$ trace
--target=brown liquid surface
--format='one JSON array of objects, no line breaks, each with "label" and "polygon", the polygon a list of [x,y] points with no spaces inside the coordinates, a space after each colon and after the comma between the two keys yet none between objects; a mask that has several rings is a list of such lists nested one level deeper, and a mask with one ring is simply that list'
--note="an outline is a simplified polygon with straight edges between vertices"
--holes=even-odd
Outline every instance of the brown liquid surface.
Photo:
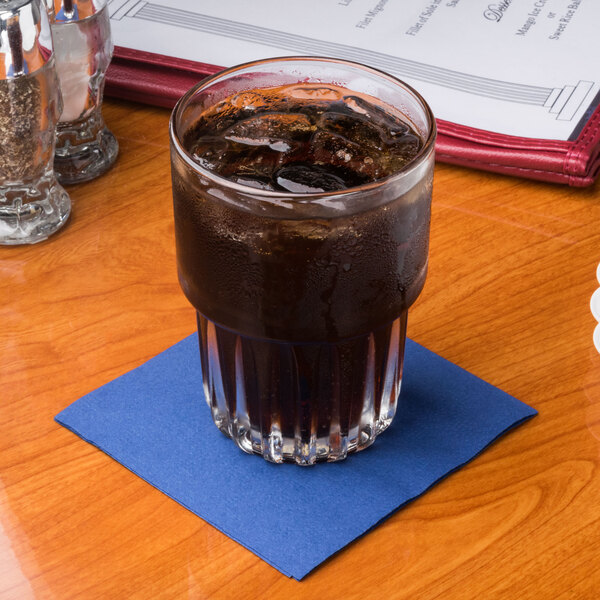
[{"label": "brown liquid surface", "polygon": [[422,145],[421,139],[406,121],[366,99],[335,86],[294,85],[248,91],[227,98],[204,112],[185,136],[184,145],[200,165],[224,177],[241,184],[262,189],[300,193],[313,193],[341,190],[358,186],[396,173],[415,157]]}]

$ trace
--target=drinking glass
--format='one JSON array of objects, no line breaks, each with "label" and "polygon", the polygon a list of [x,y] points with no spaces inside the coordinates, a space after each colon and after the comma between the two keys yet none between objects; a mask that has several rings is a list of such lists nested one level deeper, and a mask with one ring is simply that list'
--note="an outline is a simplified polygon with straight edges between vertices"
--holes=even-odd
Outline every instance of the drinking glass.
[{"label": "drinking glass", "polygon": [[[342,60],[310,57],[289,57],[259,61],[238,66],[205,79],[184,95],[175,108],[170,121],[171,160],[178,275],[182,289],[197,312],[203,390],[216,426],[243,450],[274,462],[293,462],[302,465],[344,459],[348,453],[366,448],[389,426],[396,412],[401,384],[408,309],[420,293],[426,278],[436,125],[432,113],[423,98],[409,86],[394,77],[362,65]],[[231,96],[233,103],[247,102],[254,90],[294,84],[307,86],[308,93],[317,95],[329,84],[344,88],[351,97],[370,98],[383,113],[401,115],[421,137],[422,145],[416,156],[399,171],[357,187],[330,192],[299,193],[256,188],[221,177],[193,158],[186,145],[186,136],[202,112]]]}]

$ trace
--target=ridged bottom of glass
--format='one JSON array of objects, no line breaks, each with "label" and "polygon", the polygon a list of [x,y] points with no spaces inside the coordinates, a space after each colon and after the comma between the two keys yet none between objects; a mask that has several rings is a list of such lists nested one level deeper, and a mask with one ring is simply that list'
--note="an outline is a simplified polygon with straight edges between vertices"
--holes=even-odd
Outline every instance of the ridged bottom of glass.
[{"label": "ridged bottom of glass", "polygon": [[405,311],[397,320],[366,335],[335,343],[286,343],[246,337],[215,324],[198,313],[198,324],[204,391],[215,425],[245,452],[259,455],[273,463],[292,462],[301,465],[312,465],[318,462],[343,460],[349,453],[359,451],[371,445],[379,434],[389,427],[396,412],[401,383],[407,315]]},{"label": "ridged bottom of glass", "polygon": [[0,245],[9,245],[31,244],[43,241],[62,227],[68,219],[71,211],[71,203],[68,194],[57,182],[53,173],[49,172],[34,183],[17,183],[6,185],[0,189]]}]

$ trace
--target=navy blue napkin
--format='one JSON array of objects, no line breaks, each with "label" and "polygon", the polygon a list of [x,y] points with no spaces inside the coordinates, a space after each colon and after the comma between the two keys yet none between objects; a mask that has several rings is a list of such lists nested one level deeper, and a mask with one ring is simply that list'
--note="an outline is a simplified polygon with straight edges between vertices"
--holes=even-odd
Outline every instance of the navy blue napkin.
[{"label": "navy blue napkin", "polygon": [[288,576],[301,579],[322,562],[478,454],[496,438],[536,414],[534,409],[413,342],[407,339],[404,377],[398,413],[392,425],[370,448],[341,462],[302,468],[295,465],[273,465],[258,457],[244,454],[213,425],[201,388],[197,335],[192,335],[144,364],[78,400],[56,416],[57,421],[214,526]]}]

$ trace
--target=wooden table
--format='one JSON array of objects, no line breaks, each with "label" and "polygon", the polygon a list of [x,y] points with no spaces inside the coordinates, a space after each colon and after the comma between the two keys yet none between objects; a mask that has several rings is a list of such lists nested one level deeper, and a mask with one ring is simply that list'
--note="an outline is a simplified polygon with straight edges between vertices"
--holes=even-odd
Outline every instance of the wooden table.
[{"label": "wooden table", "polygon": [[52,420],[55,414],[81,396],[137,366],[195,330],[195,315],[178,286],[175,267],[166,110],[107,100],[104,116],[122,146],[116,167],[95,181],[69,188],[74,208],[69,224],[50,240],[31,247],[0,247],[0,599],[156,599],[160,598],[331,599],[386,598],[411,599],[598,599],[600,592],[600,358],[591,341],[595,323],[588,307],[600,254],[600,188],[572,189],[442,165],[437,165],[433,207],[430,271],[425,288],[410,315],[408,336],[536,408],[540,415],[496,443],[470,463],[318,568],[302,582],[291,580]]}]

